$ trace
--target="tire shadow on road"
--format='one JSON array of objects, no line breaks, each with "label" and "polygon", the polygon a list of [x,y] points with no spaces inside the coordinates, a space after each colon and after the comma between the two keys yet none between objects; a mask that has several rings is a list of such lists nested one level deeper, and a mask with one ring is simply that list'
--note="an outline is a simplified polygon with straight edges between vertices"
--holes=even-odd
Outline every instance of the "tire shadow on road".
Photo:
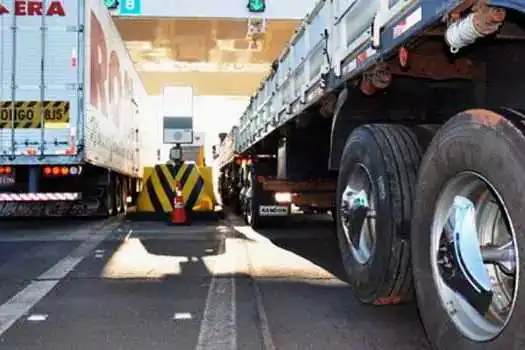
[{"label": "tire shadow on road", "polygon": [[[247,239],[253,235],[261,244],[258,249],[256,244],[249,248],[253,267],[248,280],[260,289],[268,322],[268,327],[272,332],[273,340],[281,349],[360,349],[423,350],[429,348],[414,304],[379,307],[360,304],[348,283],[342,263],[334,226],[330,220],[298,215],[286,226],[275,225],[255,230],[239,224],[238,230],[245,233]],[[328,274],[320,273],[317,267],[325,270]],[[238,279],[238,283],[250,283],[242,280]]]},{"label": "tire shadow on road", "polygon": [[348,282],[346,276],[342,263],[334,226],[333,222],[325,216],[315,215],[299,215],[294,216],[285,226],[273,225],[257,230],[259,234],[269,239],[275,246],[293,253],[306,259],[324,269],[342,281]]}]

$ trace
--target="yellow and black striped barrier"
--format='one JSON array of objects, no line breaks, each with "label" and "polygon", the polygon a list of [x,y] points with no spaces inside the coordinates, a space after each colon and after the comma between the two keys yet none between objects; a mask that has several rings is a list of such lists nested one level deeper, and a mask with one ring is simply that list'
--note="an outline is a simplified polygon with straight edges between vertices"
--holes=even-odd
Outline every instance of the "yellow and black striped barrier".
[{"label": "yellow and black striped barrier", "polygon": [[201,172],[199,168],[194,164],[183,163],[179,165],[167,164],[156,165],[153,167],[148,167],[144,169],[144,186],[137,199],[137,212],[171,212],[175,196],[175,190],[177,181],[181,183],[186,210],[209,211],[214,211],[215,200],[211,186],[211,176],[208,176],[208,172]]},{"label": "yellow and black striped barrier", "polygon": [[10,101],[0,101],[0,129],[5,128],[28,129],[41,127],[41,117],[44,116],[44,127],[52,127],[58,124],[63,125],[69,123],[70,119],[70,103],[67,101],[18,101],[14,102]]}]

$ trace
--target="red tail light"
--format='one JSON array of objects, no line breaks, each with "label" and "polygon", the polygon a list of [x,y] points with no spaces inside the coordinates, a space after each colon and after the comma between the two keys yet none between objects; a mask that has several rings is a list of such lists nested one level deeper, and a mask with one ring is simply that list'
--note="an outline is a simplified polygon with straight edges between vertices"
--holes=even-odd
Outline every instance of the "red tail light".
[{"label": "red tail light", "polygon": [[8,175],[12,173],[13,171],[13,169],[9,166],[0,166],[0,174],[6,174]]},{"label": "red tail light", "polygon": [[78,176],[81,172],[83,167],[79,166],[44,166],[42,170],[45,177],[46,176],[50,177],[61,176]]}]

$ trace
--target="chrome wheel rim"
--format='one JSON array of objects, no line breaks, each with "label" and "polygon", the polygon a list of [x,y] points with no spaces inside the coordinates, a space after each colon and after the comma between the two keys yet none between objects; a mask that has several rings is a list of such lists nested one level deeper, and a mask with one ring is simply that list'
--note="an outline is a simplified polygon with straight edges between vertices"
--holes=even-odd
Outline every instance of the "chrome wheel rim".
[{"label": "chrome wheel rim", "polygon": [[368,171],[360,162],[353,170],[350,175],[345,188],[342,194],[341,201],[340,219],[346,241],[355,260],[361,264],[366,264],[371,258],[375,249],[376,236],[375,223],[375,205],[373,197],[372,184],[371,177]]},{"label": "chrome wheel rim", "polygon": [[431,249],[430,254],[433,279],[436,285],[440,300],[448,316],[462,334],[472,340],[479,342],[491,340],[501,333],[509,321],[515,305],[518,290],[519,272],[517,242],[511,219],[502,197],[487,179],[473,172],[466,172],[460,174],[447,183],[437,200],[431,230]]}]

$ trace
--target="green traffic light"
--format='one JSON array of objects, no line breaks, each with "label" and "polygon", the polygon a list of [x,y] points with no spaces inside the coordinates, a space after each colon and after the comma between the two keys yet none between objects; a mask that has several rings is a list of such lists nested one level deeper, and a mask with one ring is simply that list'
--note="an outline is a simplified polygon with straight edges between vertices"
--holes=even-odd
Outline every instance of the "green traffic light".
[{"label": "green traffic light", "polygon": [[248,8],[250,12],[264,12],[265,10],[265,0],[249,0],[248,4]]},{"label": "green traffic light", "polygon": [[109,9],[114,9],[118,7],[118,0],[104,0],[104,2],[105,6]]}]

